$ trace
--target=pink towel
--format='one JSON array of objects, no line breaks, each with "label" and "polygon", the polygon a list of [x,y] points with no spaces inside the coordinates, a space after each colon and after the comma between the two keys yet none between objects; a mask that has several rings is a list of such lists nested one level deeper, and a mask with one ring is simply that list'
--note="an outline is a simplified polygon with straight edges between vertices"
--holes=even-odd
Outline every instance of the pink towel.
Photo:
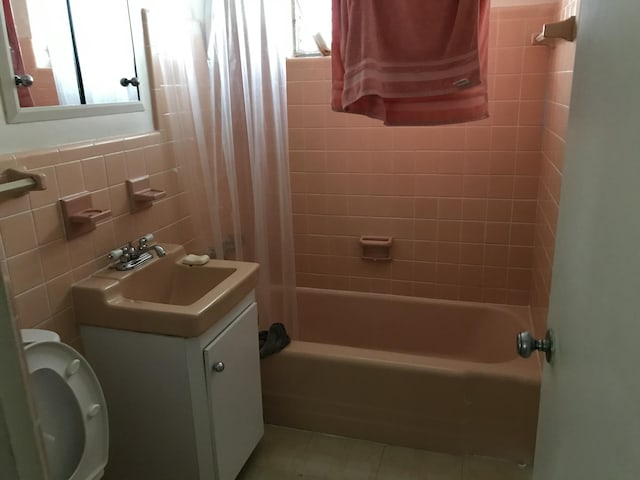
[{"label": "pink towel", "polygon": [[488,116],[486,77],[487,64],[489,0],[333,0],[333,24],[332,57],[333,79],[332,110],[361,114],[383,120],[386,125],[422,125],[456,123],[482,119]]}]

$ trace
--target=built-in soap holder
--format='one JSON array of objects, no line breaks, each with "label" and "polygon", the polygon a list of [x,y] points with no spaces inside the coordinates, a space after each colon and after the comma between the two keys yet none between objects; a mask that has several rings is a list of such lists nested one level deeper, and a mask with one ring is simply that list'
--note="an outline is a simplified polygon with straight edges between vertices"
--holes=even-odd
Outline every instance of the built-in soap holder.
[{"label": "built-in soap holder", "polygon": [[154,189],[150,187],[150,180],[148,175],[132,179],[126,180],[127,189],[130,205],[131,214],[151,207],[154,201],[162,198],[166,196],[166,192],[164,190]]},{"label": "built-in soap holder", "polygon": [[364,260],[378,262],[387,262],[392,260],[391,253],[391,248],[393,240],[393,237],[377,236],[361,236],[359,240],[362,250],[361,258]]},{"label": "built-in soap holder", "polygon": [[87,191],[82,193],[70,196],[60,199],[61,208],[66,232],[67,239],[71,239],[85,234],[90,232],[96,228],[96,223],[111,216],[111,210],[107,209],[98,209],[93,206],[91,194]]}]

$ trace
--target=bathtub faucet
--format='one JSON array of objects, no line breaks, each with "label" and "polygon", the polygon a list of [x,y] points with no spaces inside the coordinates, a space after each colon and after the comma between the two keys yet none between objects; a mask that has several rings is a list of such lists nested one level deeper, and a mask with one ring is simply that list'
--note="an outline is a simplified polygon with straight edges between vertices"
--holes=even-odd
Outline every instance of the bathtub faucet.
[{"label": "bathtub faucet", "polygon": [[133,246],[132,242],[129,242],[121,248],[113,250],[109,253],[108,258],[113,262],[111,267],[121,271],[129,270],[133,269],[149,260],[153,257],[150,251],[153,250],[159,258],[166,255],[165,249],[158,244],[148,245],[154,238],[153,234],[149,233],[139,239],[137,247]]}]

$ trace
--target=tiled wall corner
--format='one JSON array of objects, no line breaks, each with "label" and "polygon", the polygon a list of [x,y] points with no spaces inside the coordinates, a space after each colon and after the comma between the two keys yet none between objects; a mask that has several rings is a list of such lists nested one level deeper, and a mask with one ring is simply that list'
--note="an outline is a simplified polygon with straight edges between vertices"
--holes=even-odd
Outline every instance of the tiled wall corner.
[{"label": "tiled wall corner", "polygon": [[[568,42],[559,40],[550,51],[550,60],[548,88],[545,104],[545,121],[542,148],[542,159],[537,206],[537,219],[535,229],[532,284],[530,302],[535,331],[537,336],[543,336],[546,328],[554,252],[556,228],[559,206],[562,177],[566,130],[568,122],[575,52],[575,42]],[[554,20],[561,20],[578,13],[579,0],[563,0],[556,13]]]}]

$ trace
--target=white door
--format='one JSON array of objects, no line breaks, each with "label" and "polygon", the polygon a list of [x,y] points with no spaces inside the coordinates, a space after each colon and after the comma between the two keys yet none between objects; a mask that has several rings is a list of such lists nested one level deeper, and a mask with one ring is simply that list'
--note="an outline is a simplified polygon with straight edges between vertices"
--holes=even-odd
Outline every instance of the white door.
[{"label": "white door", "polygon": [[640,478],[640,32],[640,0],[581,0],[574,80],[552,286],[549,325],[557,332],[558,342],[555,364],[544,367],[534,480],[636,480]]}]

